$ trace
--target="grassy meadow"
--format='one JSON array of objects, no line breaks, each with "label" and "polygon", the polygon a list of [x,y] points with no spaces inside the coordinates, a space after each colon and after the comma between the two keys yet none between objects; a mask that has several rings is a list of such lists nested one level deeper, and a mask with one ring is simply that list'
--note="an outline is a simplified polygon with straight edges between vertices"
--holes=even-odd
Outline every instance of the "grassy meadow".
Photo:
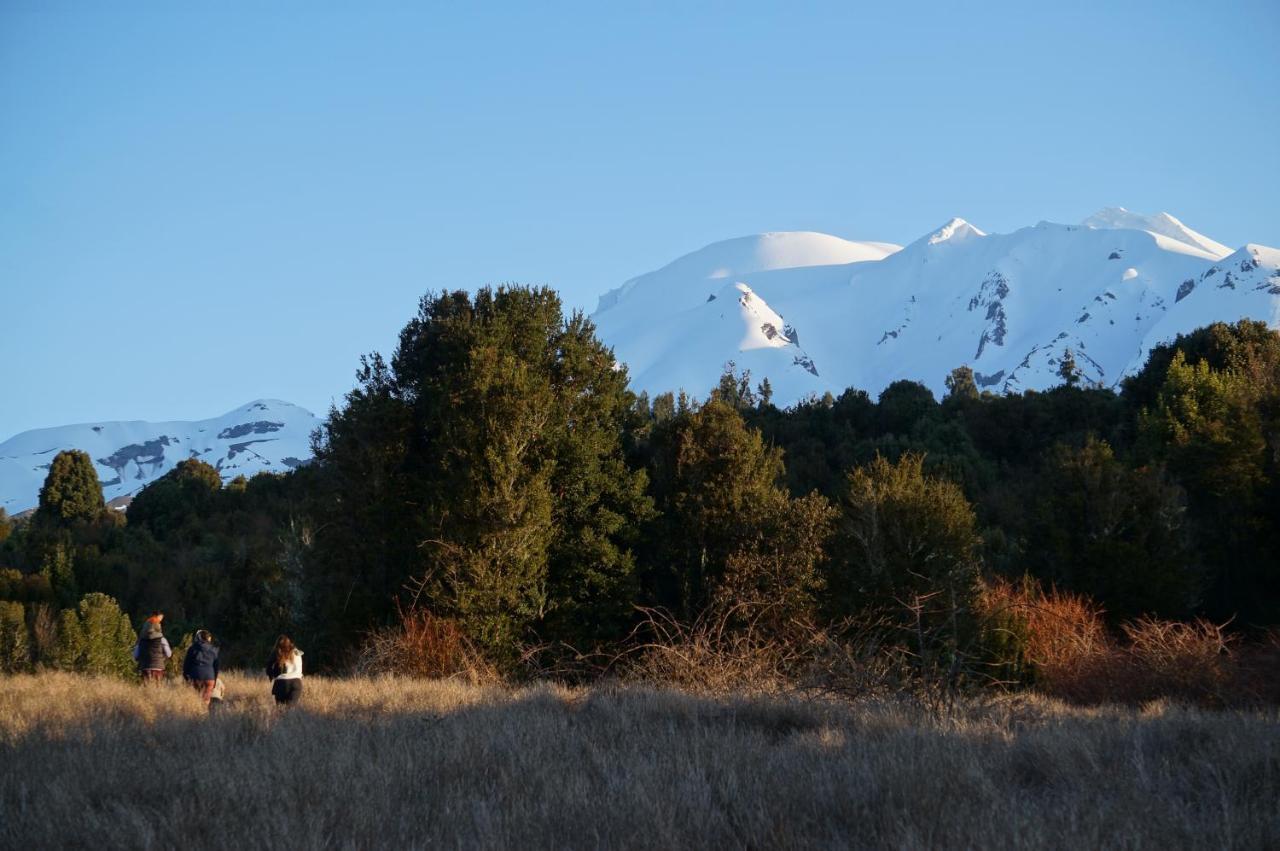
[{"label": "grassy meadow", "polygon": [[303,705],[286,713],[274,709],[265,679],[228,675],[226,706],[208,716],[192,693],[173,682],[157,688],[63,673],[0,676],[0,845],[6,847],[251,848],[580,847],[707,848],[711,847],[1260,848],[1280,846],[1280,718],[1275,711],[1208,711],[1155,702],[1140,708],[1075,708],[1031,694],[1004,696],[933,711],[907,700],[834,701],[760,696],[706,696],[642,686],[475,686],[455,681],[384,678],[307,678]]}]

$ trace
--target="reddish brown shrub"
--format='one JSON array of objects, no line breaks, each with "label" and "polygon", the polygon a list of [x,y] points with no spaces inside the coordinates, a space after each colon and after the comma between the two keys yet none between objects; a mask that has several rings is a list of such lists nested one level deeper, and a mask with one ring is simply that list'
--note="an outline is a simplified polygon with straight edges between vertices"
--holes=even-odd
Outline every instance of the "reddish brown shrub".
[{"label": "reddish brown shrub", "polygon": [[978,612],[988,636],[986,643],[994,655],[992,662],[1006,677],[1035,683],[1042,691],[1070,700],[1086,700],[1099,685],[1095,680],[1099,672],[1099,662],[1113,650],[1103,621],[1101,608],[1085,596],[1050,588],[1047,592],[1035,581],[1026,580],[1016,584],[1002,578],[985,582],[978,599]]},{"label": "reddish brown shrub", "polygon": [[499,679],[497,672],[454,620],[437,616],[424,609],[414,609],[401,614],[400,624],[371,632],[363,644],[356,667],[358,672],[369,674],[394,674],[419,677],[442,678],[460,678],[473,683],[493,682]]},{"label": "reddish brown shrub", "polygon": [[1079,704],[1113,703],[1138,704],[1157,699],[1170,699],[1205,706],[1245,705],[1280,701],[1280,633],[1273,633],[1267,640],[1245,645],[1222,626],[1202,619],[1186,622],[1166,621],[1144,616],[1122,625],[1119,636],[1110,635],[1104,627],[1101,608],[1084,596],[1041,587],[1031,580],[1016,584],[1001,580],[988,581],[978,603],[987,632],[997,635],[986,643],[995,648],[993,664],[1018,673],[1043,693]]}]

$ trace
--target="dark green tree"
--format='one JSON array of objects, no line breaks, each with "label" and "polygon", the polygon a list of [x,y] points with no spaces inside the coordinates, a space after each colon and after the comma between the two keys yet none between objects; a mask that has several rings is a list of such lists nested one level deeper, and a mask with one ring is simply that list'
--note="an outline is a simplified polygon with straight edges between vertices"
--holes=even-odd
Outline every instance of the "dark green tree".
[{"label": "dark green tree", "polygon": [[[460,292],[424,297],[418,315],[404,329],[390,367],[376,356],[364,361],[360,385],[328,419],[316,447],[322,485],[360,496],[361,504],[339,514],[336,501],[318,518],[315,560],[328,583],[350,577],[345,599],[358,595],[371,620],[389,615],[408,584],[415,602],[459,619],[471,635],[498,656],[510,659],[519,643],[537,635],[588,646],[620,630],[634,592],[634,562],[629,549],[636,524],[650,511],[642,474],[628,469],[623,451],[623,437],[636,415],[625,377],[583,316],[563,317],[559,297],[547,289],[482,289],[473,299]],[[368,575],[369,549],[380,566]]]},{"label": "dark green tree", "polygon": [[39,503],[36,515],[36,522],[47,527],[64,527],[78,520],[92,520],[102,513],[105,507],[100,482],[92,461],[87,453],[77,450],[66,450],[58,453],[51,463],[49,472],[39,494]]},{"label": "dark green tree", "polygon": [[1022,569],[1058,587],[1086,594],[1103,605],[1109,616],[1119,621],[1146,614],[1175,618],[1187,617],[1196,602],[1200,584],[1190,543],[1185,493],[1158,468],[1142,467],[1133,469],[1118,460],[1108,443],[1091,438],[1079,449],[1060,444],[1051,452],[1042,475],[1035,479],[1033,518]]},{"label": "dark green tree", "polygon": [[137,635],[127,616],[121,612],[115,600],[104,594],[92,593],[85,596],[76,608],[63,610],[59,618],[55,662],[60,669],[74,672],[127,678],[133,675],[136,668],[130,652]]},{"label": "dark green tree", "polygon": [[738,408],[715,397],[698,410],[678,415],[654,437],[656,448],[652,471],[661,520],[651,534],[657,549],[650,559],[649,600],[690,618],[706,607],[724,573],[728,558],[756,535],[761,506],[773,505],[784,472],[781,451],[766,446],[760,432],[747,427]]},{"label": "dark green tree", "polygon": [[1271,568],[1275,531],[1267,516],[1273,462],[1267,442],[1264,386],[1239,371],[1213,369],[1206,359],[1190,365],[1181,351],[1174,353],[1154,406],[1139,415],[1139,449],[1143,457],[1164,463],[1186,490],[1195,526],[1195,536],[1208,573],[1207,605],[1212,616],[1224,618],[1239,615],[1248,621],[1268,623],[1280,615],[1280,576]]},{"label": "dark green tree", "polygon": [[21,673],[30,669],[32,662],[31,645],[23,603],[0,600],[0,673]]},{"label": "dark green tree", "polygon": [[854,614],[870,606],[898,607],[916,597],[936,595],[938,602],[932,607],[950,617],[970,606],[978,577],[980,539],[977,532],[975,514],[960,487],[947,480],[926,475],[923,455],[908,453],[893,464],[881,457],[849,473],[846,492],[840,506],[840,528],[832,568],[832,601],[837,615]]},{"label": "dark green tree", "polygon": [[1242,320],[1234,324],[1217,322],[1176,337],[1173,341],[1155,346],[1149,354],[1143,369],[1123,381],[1124,399],[1134,414],[1155,405],[1175,355],[1180,351],[1186,363],[1194,366],[1203,361],[1213,370],[1228,371],[1245,376],[1250,383],[1263,392],[1273,392],[1280,379],[1280,333],[1269,328],[1265,322]]},{"label": "dark green tree", "polygon": [[1077,364],[1072,351],[1070,348],[1065,348],[1060,359],[1057,372],[1064,385],[1068,387],[1076,387],[1081,381],[1081,372]]},{"label": "dark green tree", "polygon": [[220,474],[213,466],[197,459],[188,459],[179,462],[175,467],[142,489],[131,502],[127,510],[128,523],[135,528],[145,528],[159,540],[163,540],[197,518],[209,514],[222,486]]},{"label": "dark green tree", "polygon": [[877,426],[880,433],[901,436],[909,435],[918,422],[931,415],[937,410],[938,404],[931,391],[920,382],[903,380],[899,380],[890,384],[880,395],[877,407]]},{"label": "dark green tree", "polygon": [[967,365],[962,365],[952,370],[945,380],[945,385],[948,392],[947,399],[953,401],[972,400],[980,397],[973,370]]},{"label": "dark green tree", "polygon": [[40,574],[47,582],[56,603],[63,608],[72,608],[80,597],[80,590],[76,575],[72,550],[69,544],[59,540],[48,547],[45,551],[40,570]]},{"label": "dark green tree", "polygon": [[768,407],[772,405],[773,389],[769,379],[765,376],[758,385],[756,390],[759,406],[763,408]]}]

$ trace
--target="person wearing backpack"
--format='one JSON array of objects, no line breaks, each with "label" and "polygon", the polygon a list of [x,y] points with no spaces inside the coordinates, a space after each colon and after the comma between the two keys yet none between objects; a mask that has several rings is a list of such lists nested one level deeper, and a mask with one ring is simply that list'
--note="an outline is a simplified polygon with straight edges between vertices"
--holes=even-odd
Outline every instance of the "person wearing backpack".
[{"label": "person wearing backpack", "polygon": [[213,644],[213,637],[207,629],[197,630],[194,641],[184,658],[183,673],[184,679],[191,683],[200,694],[205,706],[208,707],[219,672],[218,648]]},{"label": "person wearing backpack", "polygon": [[302,694],[302,651],[297,649],[289,637],[282,635],[277,641],[274,650],[266,668],[266,675],[272,679],[272,694],[277,704],[287,706],[297,703]]},{"label": "person wearing backpack", "polygon": [[133,652],[133,657],[137,663],[143,683],[158,683],[164,679],[166,660],[172,656],[172,649],[167,639],[163,634],[161,624],[164,615],[159,612],[152,612],[145,622],[139,633]]}]

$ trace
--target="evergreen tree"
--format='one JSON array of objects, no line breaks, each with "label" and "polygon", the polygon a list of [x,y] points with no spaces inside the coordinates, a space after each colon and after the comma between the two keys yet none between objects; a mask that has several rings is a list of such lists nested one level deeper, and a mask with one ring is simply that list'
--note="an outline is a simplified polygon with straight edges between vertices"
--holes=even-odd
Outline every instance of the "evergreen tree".
[{"label": "evergreen tree", "polygon": [[76,449],[58,452],[51,463],[49,472],[40,492],[36,522],[46,526],[64,527],[77,520],[94,520],[105,508],[100,481],[88,453]]},{"label": "evergreen tree", "polygon": [[1173,357],[1153,407],[1139,415],[1139,448],[1144,457],[1165,463],[1186,490],[1195,525],[1196,536],[1209,571],[1208,605],[1212,616],[1224,618],[1239,614],[1248,620],[1271,622],[1280,615],[1280,577],[1266,565],[1272,564],[1274,531],[1268,524],[1269,454],[1259,385],[1241,372],[1214,370],[1205,359],[1191,365],[1180,350]]},{"label": "evergreen tree", "polygon": [[751,388],[751,375],[749,370],[745,370],[739,375],[736,370],[736,364],[731,361],[726,364],[717,386],[711,393],[711,398],[722,402],[741,411],[756,407],[758,402],[757,398]]},{"label": "evergreen tree", "polygon": [[1234,324],[1217,322],[1176,337],[1173,341],[1155,346],[1148,355],[1146,363],[1139,372],[1123,380],[1124,399],[1135,415],[1142,410],[1154,406],[1176,354],[1181,351],[1185,363],[1193,366],[1203,361],[1214,371],[1230,371],[1243,376],[1262,393],[1274,393],[1280,380],[1280,333],[1269,328],[1265,322],[1242,320]]},{"label": "evergreen tree", "polygon": [[1146,614],[1175,618],[1188,616],[1200,590],[1187,528],[1185,493],[1157,467],[1130,468],[1120,461],[1106,442],[1090,437],[1080,449],[1059,444],[1050,454],[1044,473],[1035,480],[1029,547],[1018,568],[1061,588],[1084,593],[1100,603],[1113,619],[1123,620]]},{"label": "evergreen tree", "polygon": [[817,615],[817,604],[826,587],[821,568],[837,512],[825,498],[815,492],[800,498],[791,498],[780,489],[774,489],[757,508],[757,524],[743,536],[725,560],[724,575],[714,592],[715,601],[722,607],[744,606],[744,618],[775,633],[786,632],[794,623],[811,623]]},{"label": "evergreen tree", "polygon": [[80,597],[80,591],[75,572],[74,559],[69,544],[59,541],[50,546],[46,551],[41,565],[40,574],[47,582],[56,603],[63,608],[71,608]]},{"label": "evergreen tree", "polygon": [[652,413],[652,417],[655,423],[664,423],[670,421],[676,415],[676,405],[674,393],[668,391],[653,398]]},{"label": "evergreen tree", "polygon": [[31,666],[31,646],[25,616],[24,606],[20,602],[0,601],[0,673],[20,673],[29,670]]},{"label": "evergreen tree", "polygon": [[[511,658],[517,644],[537,632],[586,645],[618,630],[634,592],[634,564],[629,548],[636,524],[650,511],[643,476],[626,467],[622,441],[634,418],[634,398],[626,389],[626,377],[581,314],[564,319],[558,297],[547,289],[503,288],[478,292],[473,300],[461,292],[423,298],[418,315],[404,329],[390,367],[376,356],[365,361],[359,388],[349,395],[346,407],[331,413],[316,448],[321,478],[348,495],[360,494],[361,506],[321,511],[317,544],[323,562],[370,563],[360,552],[373,544],[382,573],[323,571],[331,576],[351,576],[345,597],[360,593],[369,609],[388,613],[407,582],[415,589],[414,601],[459,619],[471,635],[500,657]],[[382,519],[362,523],[371,512]]]},{"label": "evergreen tree", "polygon": [[759,384],[756,390],[760,408],[766,408],[772,406],[773,389],[768,378],[764,377]]},{"label": "evergreen tree", "polygon": [[1059,363],[1058,374],[1066,387],[1075,387],[1081,382],[1081,372],[1077,364],[1072,351],[1069,347],[1064,350]]},{"label": "evergreen tree", "polygon": [[221,476],[213,466],[197,459],[187,459],[180,462],[171,470],[142,489],[131,502],[127,510],[128,523],[135,528],[146,528],[158,539],[162,540],[210,513],[222,487]]},{"label": "evergreen tree", "polygon": [[952,370],[945,380],[945,385],[948,392],[947,399],[952,401],[971,400],[976,399],[980,396],[972,368],[967,365],[962,365]]},{"label": "evergreen tree", "polygon": [[795,500],[782,486],[784,471],[781,451],[766,446],[760,431],[748,427],[739,411],[723,400],[714,397],[701,408],[680,414],[655,433],[652,472],[660,516],[652,529],[645,594],[647,601],[691,618],[711,604],[769,604],[777,616],[794,616],[809,609],[822,581],[816,568],[822,557],[832,516],[828,504],[817,494]]},{"label": "evergreen tree", "polygon": [[104,594],[92,593],[85,596],[76,608],[62,611],[58,624],[58,634],[55,658],[58,668],[80,673],[130,677],[136,669],[131,653],[136,634],[128,618],[120,610],[115,600]]},{"label": "evergreen tree", "polygon": [[837,615],[853,614],[871,605],[896,606],[917,596],[941,594],[939,608],[949,617],[969,604],[976,587],[980,539],[976,530],[976,516],[959,486],[949,481],[924,474],[924,456],[909,453],[893,464],[881,457],[851,472],[841,507],[839,545],[832,569],[832,599]]},{"label": "evergreen tree", "polygon": [[889,434],[904,437],[910,435],[917,423],[930,416],[936,411],[938,406],[935,398],[930,390],[920,382],[903,380],[899,380],[888,385],[879,397],[877,407],[877,428],[883,434]]}]

